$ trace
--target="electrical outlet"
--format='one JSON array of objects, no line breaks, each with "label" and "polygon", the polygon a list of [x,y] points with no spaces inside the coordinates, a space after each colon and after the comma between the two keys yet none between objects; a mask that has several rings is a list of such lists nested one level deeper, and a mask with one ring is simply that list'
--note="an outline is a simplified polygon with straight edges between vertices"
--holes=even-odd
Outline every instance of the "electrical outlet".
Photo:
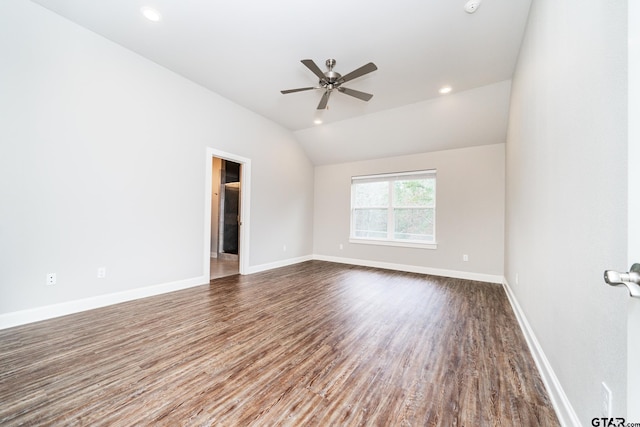
[{"label": "electrical outlet", "polygon": [[612,395],[611,391],[603,381],[601,384],[601,416],[607,418],[612,418]]},{"label": "electrical outlet", "polygon": [[468,254],[463,254],[463,260],[464,262],[468,262],[469,260]]},{"label": "electrical outlet", "polygon": [[519,275],[517,272],[515,275],[515,282],[517,286],[519,283]]},{"label": "electrical outlet", "polygon": [[56,275],[56,273],[48,273],[46,277],[46,284],[49,285],[55,285],[57,280]]},{"label": "electrical outlet", "polygon": [[97,270],[97,278],[105,278],[106,276],[106,268],[104,267],[99,267]]},{"label": "electrical outlet", "polygon": [[287,250],[287,246],[285,245],[283,245],[283,252],[286,252]]},{"label": "electrical outlet", "polygon": [[343,250],[343,244],[341,244],[343,243],[339,244],[339,249],[342,250]]}]

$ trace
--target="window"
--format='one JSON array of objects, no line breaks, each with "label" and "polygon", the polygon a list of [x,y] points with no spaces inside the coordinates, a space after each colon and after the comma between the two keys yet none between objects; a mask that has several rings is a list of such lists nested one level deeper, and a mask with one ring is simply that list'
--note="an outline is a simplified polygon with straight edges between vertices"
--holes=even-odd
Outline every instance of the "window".
[{"label": "window", "polygon": [[352,177],[351,194],[351,227],[350,240],[356,243],[372,243],[435,248],[435,216],[436,170]]}]

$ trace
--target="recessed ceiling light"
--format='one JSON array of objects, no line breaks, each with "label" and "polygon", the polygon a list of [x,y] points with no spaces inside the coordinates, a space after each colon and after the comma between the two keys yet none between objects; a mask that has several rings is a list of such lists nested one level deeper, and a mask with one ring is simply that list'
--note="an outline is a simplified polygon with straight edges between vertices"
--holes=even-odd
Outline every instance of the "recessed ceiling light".
[{"label": "recessed ceiling light", "polygon": [[482,0],[470,0],[465,4],[464,9],[467,13],[472,14],[476,12],[480,5],[481,1]]},{"label": "recessed ceiling light", "polygon": [[153,22],[159,22],[162,18],[160,13],[156,10],[152,8],[148,7],[142,7],[141,9],[141,13],[149,20]]},{"label": "recessed ceiling light", "polygon": [[440,94],[447,94],[451,92],[452,90],[453,89],[449,86],[444,86],[440,88],[439,91]]}]

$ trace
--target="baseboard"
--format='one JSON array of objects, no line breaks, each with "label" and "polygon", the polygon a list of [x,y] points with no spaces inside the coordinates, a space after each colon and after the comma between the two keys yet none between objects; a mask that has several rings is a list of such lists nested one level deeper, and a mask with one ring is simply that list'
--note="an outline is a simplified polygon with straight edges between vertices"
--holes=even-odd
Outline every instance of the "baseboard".
[{"label": "baseboard", "polygon": [[252,274],[269,270],[273,269],[287,266],[303,262],[312,260],[314,258],[310,255],[305,256],[287,259],[269,263],[262,264],[254,266],[249,266],[245,274]]},{"label": "baseboard", "polygon": [[202,285],[209,283],[209,278],[205,276],[204,276],[140,288],[77,300],[4,314],[0,314],[0,329],[3,329],[58,317],[129,301],[189,288]]},{"label": "baseboard", "polygon": [[502,283],[518,322],[523,333],[551,400],[557,415],[562,426],[569,427],[580,427],[581,424],[560,383],[552,368],[529,323],[506,279],[503,279]]},{"label": "baseboard", "polygon": [[314,260],[319,260],[347,264],[401,271],[447,277],[457,278],[469,280],[503,284],[503,276],[443,269],[411,265],[391,263],[358,259],[328,256],[316,254],[312,256]]}]

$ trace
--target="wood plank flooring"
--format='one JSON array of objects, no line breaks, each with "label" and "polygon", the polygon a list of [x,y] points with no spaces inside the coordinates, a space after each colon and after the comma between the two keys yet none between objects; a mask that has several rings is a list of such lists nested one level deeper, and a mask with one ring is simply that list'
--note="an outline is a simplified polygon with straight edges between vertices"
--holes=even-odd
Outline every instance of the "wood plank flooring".
[{"label": "wood plank flooring", "polygon": [[239,274],[239,262],[237,259],[233,260],[228,260],[217,258],[210,258],[210,280],[218,279],[224,277]]},{"label": "wood plank flooring", "polygon": [[500,285],[343,265],[314,261],[247,276],[230,276],[199,287],[0,331],[0,426],[29,425],[128,426],[132,425],[247,426],[557,426],[558,422],[504,292]]}]

